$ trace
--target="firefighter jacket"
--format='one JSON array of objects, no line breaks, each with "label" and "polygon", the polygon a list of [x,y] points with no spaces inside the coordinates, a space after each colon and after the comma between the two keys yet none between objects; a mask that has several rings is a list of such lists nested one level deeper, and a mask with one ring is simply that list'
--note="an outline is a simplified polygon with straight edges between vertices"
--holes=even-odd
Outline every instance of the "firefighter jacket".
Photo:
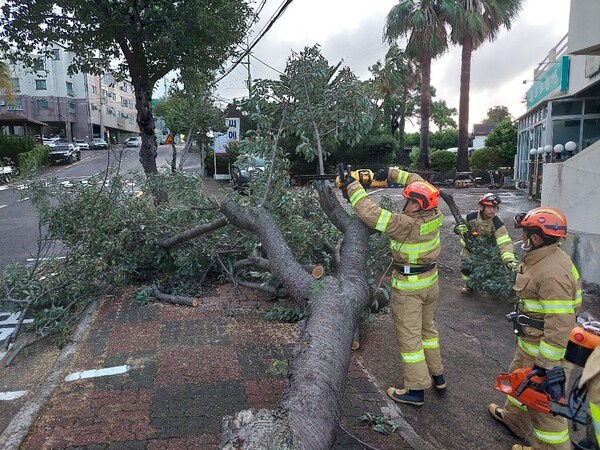
[{"label": "firefighter jacket", "polygon": [[576,313],[581,306],[582,292],[579,274],[570,257],[556,243],[531,250],[526,253],[518,267],[516,281],[514,287],[517,297],[517,312],[541,322],[541,326],[535,327],[528,325],[523,327],[523,333],[517,337],[517,344],[522,351],[534,358],[537,366],[549,369],[559,365],[564,356],[571,329],[576,326]]},{"label": "firefighter jacket", "polygon": [[[385,234],[389,237],[392,254],[394,261],[394,271],[392,275],[392,286],[396,289],[406,291],[416,291],[430,287],[438,282],[438,271],[434,264],[440,252],[440,229],[443,222],[443,216],[438,208],[414,213],[393,213],[382,208],[368,197],[360,182],[353,182],[347,186],[348,197],[359,218],[368,226]],[[423,179],[419,175],[393,168],[389,170],[388,181],[404,185]],[[414,274],[428,265],[432,265],[426,271]]]},{"label": "firefighter jacket", "polygon": [[[497,216],[485,220],[482,216],[481,211],[470,211],[466,217],[466,223],[471,233],[475,236],[492,236],[495,240],[496,244],[500,251],[501,259],[504,264],[517,261],[513,249],[513,244],[506,227],[501,219]],[[467,257],[471,254],[466,247],[465,241],[461,235],[460,241],[463,247],[463,249],[460,256]]]},{"label": "firefighter jacket", "polygon": [[589,412],[594,431],[596,448],[600,448],[600,346],[596,347],[587,360],[580,379],[579,387],[582,388],[587,384],[587,397],[589,400]]}]

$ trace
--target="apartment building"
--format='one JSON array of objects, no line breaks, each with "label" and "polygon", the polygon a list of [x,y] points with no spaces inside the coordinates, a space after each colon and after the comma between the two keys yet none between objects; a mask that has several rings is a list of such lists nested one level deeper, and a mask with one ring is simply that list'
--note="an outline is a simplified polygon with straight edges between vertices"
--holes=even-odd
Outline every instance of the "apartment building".
[{"label": "apartment building", "polygon": [[[99,137],[116,144],[139,132],[136,121],[135,98],[133,87],[128,81],[117,81],[109,75],[99,76],[81,73],[69,75],[67,70],[75,55],[65,47],[55,42],[52,57],[47,59],[32,69],[10,64],[12,78],[15,94],[15,102],[0,102],[0,114],[8,112],[15,113],[30,120],[47,124],[43,129],[44,136],[61,136],[71,140],[76,138],[90,140],[94,137]],[[12,127],[11,133],[21,134],[25,132],[23,127]]]}]

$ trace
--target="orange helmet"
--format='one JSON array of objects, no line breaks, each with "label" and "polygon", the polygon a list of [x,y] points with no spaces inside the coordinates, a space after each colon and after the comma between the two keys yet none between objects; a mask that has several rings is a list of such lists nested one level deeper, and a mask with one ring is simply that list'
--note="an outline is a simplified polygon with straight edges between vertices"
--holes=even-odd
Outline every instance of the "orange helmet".
[{"label": "orange helmet", "polygon": [[438,206],[439,196],[439,189],[425,181],[415,181],[406,186],[403,192],[403,196],[407,199],[412,199],[418,202],[423,210],[429,210]]},{"label": "orange helmet", "polygon": [[557,208],[549,207],[538,207],[529,211],[518,223],[518,228],[531,229],[537,229],[543,234],[548,237],[554,237],[558,238],[566,236],[567,228],[567,223],[565,215]]},{"label": "orange helmet", "polygon": [[492,193],[487,193],[480,197],[479,204],[483,206],[497,206],[501,203],[501,199],[499,197]]}]

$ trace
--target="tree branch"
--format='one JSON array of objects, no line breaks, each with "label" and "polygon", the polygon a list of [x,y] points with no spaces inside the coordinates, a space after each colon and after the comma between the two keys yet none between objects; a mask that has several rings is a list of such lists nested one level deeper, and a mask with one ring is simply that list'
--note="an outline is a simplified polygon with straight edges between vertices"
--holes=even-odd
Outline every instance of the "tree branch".
[{"label": "tree branch", "polygon": [[172,295],[162,293],[159,289],[152,285],[151,295],[158,300],[164,302],[174,304],[190,306],[196,307],[198,304],[198,299],[192,297]]},{"label": "tree branch", "polygon": [[297,261],[276,223],[266,208],[262,207],[243,208],[232,200],[227,200],[221,204],[221,211],[233,226],[251,231],[259,237],[270,261],[271,271],[278,279],[283,281],[285,287],[294,298],[300,301],[305,297],[313,281],[312,276],[306,273],[304,269]]},{"label": "tree branch", "polygon": [[178,244],[223,227],[227,225],[227,219],[224,217],[220,217],[210,222],[199,225],[191,229],[178,234],[162,241],[158,242],[158,246],[164,249],[170,249]]}]

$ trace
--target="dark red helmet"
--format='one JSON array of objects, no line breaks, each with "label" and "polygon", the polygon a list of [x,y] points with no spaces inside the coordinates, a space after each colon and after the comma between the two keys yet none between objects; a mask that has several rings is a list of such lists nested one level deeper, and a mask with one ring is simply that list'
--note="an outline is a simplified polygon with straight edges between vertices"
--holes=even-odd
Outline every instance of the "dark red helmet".
[{"label": "dark red helmet", "polygon": [[406,186],[403,192],[403,196],[408,199],[412,199],[418,202],[423,210],[429,210],[437,207],[439,200],[439,189],[425,181],[415,181]]}]

